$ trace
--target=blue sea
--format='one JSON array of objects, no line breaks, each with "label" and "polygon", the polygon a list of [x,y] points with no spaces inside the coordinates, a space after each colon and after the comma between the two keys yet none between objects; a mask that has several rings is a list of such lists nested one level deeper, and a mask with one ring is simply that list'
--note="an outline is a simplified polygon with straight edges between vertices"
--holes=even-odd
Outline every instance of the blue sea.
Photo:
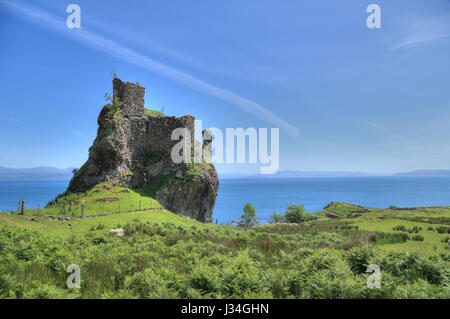
[{"label": "blue sea", "polygon": [[57,181],[0,181],[0,211],[10,210],[11,211],[17,211],[19,200],[23,197],[25,201],[25,208],[36,209],[39,204],[42,209],[49,201],[54,199],[58,195],[64,192],[69,184],[69,180],[59,180]]},{"label": "blue sea", "polygon": [[[233,220],[237,220],[241,214],[245,203],[250,202],[256,209],[257,215],[261,217],[261,221],[268,221],[273,211],[283,212],[288,203],[302,204],[308,212],[319,211],[331,201],[338,201],[379,208],[385,208],[391,205],[402,207],[427,206],[445,206],[450,205],[450,177],[348,177],[344,178],[318,178],[274,179],[251,178],[239,179],[221,179],[214,214],[220,224]],[[68,185],[68,181],[0,181],[0,211],[17,210],[19,200],[23,194],[28,208],[37,208],[38,204],[42,207],[59,194],[64,192]]]}]

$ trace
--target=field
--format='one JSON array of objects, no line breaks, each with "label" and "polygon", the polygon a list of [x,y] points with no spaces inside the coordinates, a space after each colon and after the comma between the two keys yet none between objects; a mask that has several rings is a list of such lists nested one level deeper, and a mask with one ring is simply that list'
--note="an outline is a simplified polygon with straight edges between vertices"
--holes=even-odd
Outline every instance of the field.
[{"label": "field", "polygon": [[[448,242],[450,226],[450,207],[402,209],[374,209],[342,203],[330,203],[323,211],[311,214],[317,219],[299,224],[275,223],[257,226],[249,229],[227,225],[205,224],[172,213],[162,208],[152,197],[156,185],[143,190],[130,190],[103,184],[84,194],[64,194],[42,211],[27,210],[25,216],[0,213],[0,298],[450,298],[450,251]],[[81,289],[68,289],[66,283],[68,275],[66,268],[71,264],[78,264],[81,270]],[[381,288],[369,288],[367,268],[372,263],[381,268]],[[124,228],[124,237],[108,236],[109,229]],[[88,218],[80,219],[80,199],[85,201]],[[137,209],[140,200],[142,211],[124,212]],[[113,213],[106,216],[94,216],[106,212]],[[72,212],[67,209],[72,201]]]}]

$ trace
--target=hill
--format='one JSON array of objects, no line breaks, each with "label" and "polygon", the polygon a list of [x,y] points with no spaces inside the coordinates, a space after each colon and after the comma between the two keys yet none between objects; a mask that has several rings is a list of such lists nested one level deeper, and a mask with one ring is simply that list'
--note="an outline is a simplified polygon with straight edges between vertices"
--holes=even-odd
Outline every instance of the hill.
[{"label": "hill", "polygon": [[42,166],[43,167],[27,168],[9,168],[0,166],[0,181],[23,180],[69,180],[73,176],[72,172],[73,168],[58,169],[58,168]]},{"label": "hill", "polygon": [[[439,207],[374,209],[345,203],[332,202],[320,212],[312,213],[317,219],[300,224],[266,224],[248,229],[226,225],[207,224],[167,211],[151,198],[154,189],[133,190],[101,184],[83,196],[71,198],[75,203],[70,214],[67,208],[67,198],[63,196],[37,215],[37,211],[27,210],[25,216],[0,213],[0,298],[294,298],[448,298],[450,259],[448,244],[450,225],[450,207]],[[68,264],[78,264],[81,270],[81,289],[67,289],[66,284]],[[378,264],[382,272],[381,287],[375,290],[367,286],[367,264]],[[115,196],[129,209],[140,200],[144,203],[141,211],[117,212],[118,201],[112,201]],[[80,219],[79,201],[85,199],[88,218]],[[124,228],[124,237],[109,236],[109,229]],[[102,212],[111,212],[103,216],[97,216]]]},{"label": "hill", "polygon": [[396,176],[450,176],[450,170],[415,170],[417,171],[398,173],[393,175]]}]

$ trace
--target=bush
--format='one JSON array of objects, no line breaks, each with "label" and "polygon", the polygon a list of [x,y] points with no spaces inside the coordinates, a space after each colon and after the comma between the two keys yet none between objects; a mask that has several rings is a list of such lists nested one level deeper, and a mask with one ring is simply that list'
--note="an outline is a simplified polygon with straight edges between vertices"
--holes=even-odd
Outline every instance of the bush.
[{"label": "bush", "polygon": [[304,205],[297,205],[289,204],[285,213],[285,218],[286,222],[291,223],[300,223],[311,220],[313,218],[305,213]]},{"label": "bush", "polygon": [[395,231],[402,231],[406,232],[407,230],[407,228],[403,225],[399,225],[397,226],[396,226],[392,229]]},{"label": "bush", "polygon": [[411,239],[415,241],[423,241],[424,239],[424,237],[420,235],[413,235]]},{"label": "bush", "polygon": [[440,227],[436,227],[436,231],[439,233],[450,233],[450,227],[444,226],[438,226]]},{"label": "bush", "polygon": [[366,269],[374,255],[373,249],[369,246],[354,248],[347,252],[344,256],[352,271],[356,274],[360,274],[365,273]]},{"label": "bush", "polygon": [[409,233],[417,233],[421,230],[423,229],[421,227],[413,226],[413,228],[409,229],[408,230]]},{"label": "bush", "polygon": [[199,268],[192,274],[189,280],[189,285],[193,288],[198,290],[203,294],[211,293],[217,291],[216,281],[213,275],[213,271],[203,268]]},{"label": "bush", "polygon": [[275,211],[273,211],[273,214],[271,216],[272,222],[275,223],[280,223],[284,221],[285,220],[285,216],[283,214],[279,214]]},{"label": "bush", "polygon": [[408,234],[402,233],[383,233],[381,232],[376,234],[376,240],[377,244],[390,244],[401,243],[406,242],[409,238]]}]

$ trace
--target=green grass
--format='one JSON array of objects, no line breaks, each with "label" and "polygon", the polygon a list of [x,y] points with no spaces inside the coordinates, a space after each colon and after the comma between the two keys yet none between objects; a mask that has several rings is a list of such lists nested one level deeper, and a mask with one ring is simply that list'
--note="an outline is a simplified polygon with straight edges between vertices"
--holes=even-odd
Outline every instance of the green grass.
[{"label": "green grass", "polygon": [[[146,205],[145,210],[82,219],[73,217],[68,221],[37,217],[32,221],[25,216],[0,214],[0,298],[446,298],[450,298],[450,251],[447,244],[441,241],[449,234],[436,232],[436,228],[449,225],[450,208],[420,208],[409,210],[364,208],[344,203],[333,203],[321,212],[314,213],[319,219],[299,224],[268,224],[249,229],[213,224],[204,224],[161,208],[154,198],[155,192],[172,176],[167,176],[154,181],[145,188],[123,192],[123,188],[100,184],[84,194],[66,194],[53,203],[53,209],[59,209],[69,202],[84,199],[91,215],[112,210],[118,202],[98,202],[103,198],[120,197],[121,204],[132,209],[139,199]],[[67,277],[66,268],[71,263],[81,267],[82,288],[77,290],[68,289],[65,284]],[[368,274],[364,272],[369,263],[379,264],[382,274],[381,289],[369,289],[366,284]],[[120,238],[108,236],[109,230],[119,227],[125,229],[125,236]],[[404,226],[397,229],[421,229],[416,233],[392,230],[398,226]],[[331,211],[340,218],[335,219],[325,217]],[[423,241],[412,240],[412,236],[423,236]],[[51,207],[41,213],[51,213]]]},{"label": "green grass", "polygon": [[153,109],[144,108],[144,114],[145,116],[154,117],[165,117],[166,115],[160,111],[152,110]]},{"label": "green grass", "polygon": [[[75,217],[81,217],[81,201],[85,202],[84,214],[86,216],[108,213],[134,211],[141,209],[152,209],[163,208],[154,197],[156,191],[164,182],[165,178],[155,180],[145,188],[131,189],[123,187],[113,186],[106,183],[102,183],[85,192],[79,193],[66,193],[61,195],[39,212],[42,215],[49,215]],[[28,209],[24,212],[28,215],[38,215],[38,209]],[[69,211],[71,201],[72,203],[72,212]]]},{"label": "green grass", "polygon": [[[418,242],[409,240],[404,243],[402,243],[391,245],[387,245],[384,247],[404,251],[416,251],[428,255],[433,253],[446,251],[448,244],[442,242],[442,239],[446,237],[446,234],[440,234],[434,230],[435,231],[428,230],[428,227],[435,227],[440,225],[438,224],[434,224],[410,221],[401,219],[400,220],[398,215],[396,218],[378,218],[380,214],[372,213],[370,215],[364,218],[357,218],[352,220],[353,224],[358,226],[361,230],[386,232],[395,233],[403,233],[400,231],[394,231],[393,228],[399,225],[403,225],[409,229],[413,228],[415,226],[423,228],[418,234],[424,237],[424,242]],[[411,237],[415,235],[415,234],[406,233]],[[426,214],[433,214],[429,212]]]}]

